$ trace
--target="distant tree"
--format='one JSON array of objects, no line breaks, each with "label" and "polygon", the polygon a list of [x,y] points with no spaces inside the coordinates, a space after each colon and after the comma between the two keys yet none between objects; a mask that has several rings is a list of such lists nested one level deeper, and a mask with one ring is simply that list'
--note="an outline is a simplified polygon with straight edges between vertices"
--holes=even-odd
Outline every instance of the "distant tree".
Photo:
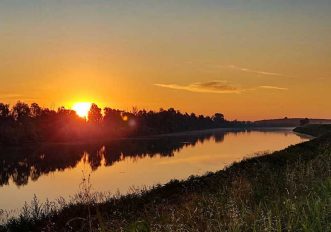
[{"label": "distant tree", "polygon": [[53,118],[56,116],[56,111],[52,110],[51,110],[48,108],[42,108],[41,116],[48,119]]},{"label": "distant tree", "polygon": [[220,113],[215,113],[213,117],[212,118],[214,122],[219,123],[223,123],[225,119],[224,120],[224,115]]},{"label": "distant tree", "polygon": [[63,107],[58,108],[57,113],[58,116],[62,119],[73,119],[75,120],[81,118],[77,115],[76,111],[70,109],[66,109],[66,108],[62,106]]},{"label": "distant tree", "polygon": [[133,108],[132,106],[132,114],[136,116],[137,115],[139,114],[139,110],[138,107],[134,106]]},{"label": "distant tree", "polygon": [[307,118],[303,119],[301,119],[300,122],[301,127],[302,126],[306,125],[310,123],[310,120]]},{"label": "distant tree", "polygon": [[[161,108],[159,111],[145,110],[139,110],[135,107],[130,112],[109,108],[105,108],[103,112],[96,104],[92,104],[88,116],[88,124],[84,118],[79,117],[75,111],[61,107],[56,111],[40,107],[36,102],[30,106],[22,102],[18,102],[12,109],[6,104],[0,103],[0,143],[7,144],[18,144],[23,141],[71,141],[98,136],[133,136],[157,134],[185,131],[215,128],[226,127],[243,127],[252,125],[252,122],[229,121],[225,119],[223,114],[217,112],[212,116],[197,115],[193,113],[182,113],[174,108],[170,108],[166,110]],[[92,124],[102,123],[102,127],[87,126],[90,122]],[[309,123],[309,119],[305,119],[300,124],[305,124]]]},{"label": "distant tree", "polygon": [[12,110],[12,114],[15,120],[20,121],[22,121],[28,119],[30,117],[30,113],[31,111],[29,105],[25,103],[18,101],[14,106]]},{"label": "distant tree", "polygon": [[119,125],[118,122],[119,124],[122,120],[122,115],[123,111],[107,107],[105,108],[104,109],[104,120],[105,122],[117,125]]},{"label": "distant tree", "polygon": [[32,117],[37,118],[41,116],[43,110],[42,109],[37,103],[32,103],[30,109],[31,112],[30,113]]},{"label": "distant tree", "polygon": [[99,108],[94,102],[91,106],[91,107],[88,114],[88,118],[89,122],[93,123],[97,123],[101,122],[102,118],[101,108]]},{"label": "distant tree", "polygon": [[0,103],[0,119],[5,119],[9,117],[10,115],[10,109],[8,104],[6,104]]}]

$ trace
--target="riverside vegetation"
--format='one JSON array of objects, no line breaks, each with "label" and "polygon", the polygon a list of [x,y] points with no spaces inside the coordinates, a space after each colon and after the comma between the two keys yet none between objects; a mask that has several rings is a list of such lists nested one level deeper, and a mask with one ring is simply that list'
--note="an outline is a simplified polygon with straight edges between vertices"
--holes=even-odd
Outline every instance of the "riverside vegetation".
[{"label": "riverside vegetation", "polygon": [[35,103],[29,105],[20,101],[11,107],[9,104],[0,103],[0,146],[19,146],[29,144],[54,143],[66,143],[107,141],[111,138],[122,138],[148,136],[155,135],[189,131],[222,128],[245,128],[268,127],[294,127],[308,122],[325,123],[330,120],[316,119],[286,119],[267,120],[253,122],[247,121],[227,120],[222,113],[216,113],[210,116],[183,113],[173,108],[165,110],[161,108],[159,111],[154,111],[138,110],[135,106],[130,112],[106,107],[103,110],[93,103],[88,113],[88,119],[79,117],[75,111],[61,107],[56,110],[42,107]]},{"label": "riverside vegetation", "polygon": [[[110,197],[92,192],[88,177],[84,178],[81,191],[70,203],[60,199],[57,203],[52,202],[40,203],[35,199],[23,208],[19,218],[11,219],[1,227],[0,231],[322,231],[331,231],[331,135],[329,126],[321,126],[326,130],[319,137],[304,143],[288,147],[287,149],[269,154],[263,154],[234,164],[224,170],[198,177],[192,177],[185,181],[173,181],[163,186],[157,186],[148,190],[141,190],[125,196]],[[308,126],[295,130],[316,136],[315,131],[321,131],[320,126]]]},{"label": "riverside vegetation", "polygon": [[305,134],[316,137],[318,137],[328,133],[329,132],[331,132],[331,124],[309,124],[307,125],[295,128],[294,131],[295,132]]},{"label": "riverside vegetation", "polygon": [[84,118],[79,117],[75,111],[61,107],[56,110],[40,107],[36,102],[29,105],[23,102],[18,102],[12,107],[6,104],[0,102],[0,146],[19,146],[23,144],[48,143],[63,143],[101,141],[109,140],[109,138],[120,138],[145,136],[186,131],[219,128],[231,128],[246,127],[253,124],[250,122],[230,121],[225,119],[223,113],[216,113],[212,116],[208,116],[184,113],[172,108],[166,110],[152,111],[140,110],[133,108],[131,112],[105,107],[103,110],[93,103],[88,113],[88,121]]}]

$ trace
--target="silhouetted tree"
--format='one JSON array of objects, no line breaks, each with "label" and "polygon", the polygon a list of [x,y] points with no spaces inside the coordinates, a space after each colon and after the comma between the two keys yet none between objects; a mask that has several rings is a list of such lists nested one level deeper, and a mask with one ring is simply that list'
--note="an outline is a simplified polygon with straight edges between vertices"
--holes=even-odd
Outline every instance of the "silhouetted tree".
[{"label": "silhouetted tree", "polygon": [[63,107],[58,108],[57,115],[62,119],[68,120],[73,119],[78,119],[79,116],[77,114],[74,110],[66,109],[66,108],[62,106]]},{"label": "silhouetted tree", "polygon": [[8,104],[6,104],[0,103],[0,119],[7,119],[10,115],[10,109]]},{"label": "silhouetted tree", "polygon": [[101,108],[100,108],[95,104],[93,103],[91,106],[91,107],[88,114],[88,121],[92,123],[96,123],[96,124],[101,122],[102,118]]},{"label": "silhouetted tree", "polygon": [[15,120],[20,121],[22,121],[28,119],[30,115],[30,108],[28,104],[18,101],[14,107],[13,106],[12,114]]},{"label": "silhouetted tree", "polygon": [[223,123],[225,121],[224,116],[223,114],[219,113],[215,113],[212,119],[213,119],[214,122],[219,123]]},{"label": "silhouetted tree", "polygon": [[107,107],[104,110],[104,117],[101,110],[96,104],[92,104],[91,108],[88,115],[88,122],[84,119],[78,116],[75,111],[61,107],[56,111],[40,107],[36,102],[30,106],[22,102],[18,102],[10,111],[9,105],[0,103],[0,144],[18,144],[26,142],[33,142],[50,141],[57,142],[83,140],[94,140],[103,139],[109,137],[121,137],[145,135],[160,134],[185,131],[224,127],[243,127],[252,126],[253,124],[249,122],[231,121],[226,121],[222,113],[217,113],[212,116],[208,116],[184,113],[172,108],[166,110],[161,108],[159,111],[152,111],[140,110],[133,108],[132,112],[127,112],[120,110]]},{"label": "silhouetted tree", "polygon": [[31,114],[32,117],[37,118],[41,116],[42,112],[42,108],[36,103],[32,103],[30,108]]},{"label": "silhouetted tree", "polygon": [[117,124],[117,125],[121,124],[123,120],[122,119],[122,115],[123,111],[118,110],[109,108],[110,107],[106,107],[105,109],[104,107],[104,120],[107,124],[108,123],[115,125]]}]

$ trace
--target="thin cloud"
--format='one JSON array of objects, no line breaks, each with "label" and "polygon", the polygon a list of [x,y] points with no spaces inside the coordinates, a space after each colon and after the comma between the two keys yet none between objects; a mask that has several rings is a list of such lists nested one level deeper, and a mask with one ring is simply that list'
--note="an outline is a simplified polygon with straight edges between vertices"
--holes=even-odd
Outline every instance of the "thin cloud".
[{"label": "thin cloud", "polygon": [[286,77],[292,77],[294,76],[286,75],[281,73],[271,72],[266,71],[258,70],[249,69],[244,67],[240,67],[235,65],[218,65],[218,67],[223,68],[232,69],[244,72],[257,74],[262,75],[269,76]]},{"label": "thin cloud", "polygon": [[159,87],[177,90],[183,90],[192,92],[203,93],[215,93],[219,94],[240,93],[247,91],[257,91],[258,89],[275,90],[280,91],[284,91],[288,90],[288,88],[268,85],[258,86],[254,88],[247,88],[245,89],[237,87],[230,85],[225,81],[210,81],[208,82],[197,82],[190,84],[186,85],[170,84],[154,84],[154,85]]},{"label": "thin cloud", "polygon": [[259,88],[268,89],[275,90],[279,90],[284,91],[288,90],[288,88],[275,86],[259,86]]},{"label": "thin cloud", "polygon": [[156,86],[172,89],[179,90],[184,90],[192,92],[207,93],[223,93],[221,94],[230,93],[240,93],[242,90],[236,87],[227,84],[226,81],[211,81],[209,82],[198,82],[187,85],[169,84],[153,84]]}]

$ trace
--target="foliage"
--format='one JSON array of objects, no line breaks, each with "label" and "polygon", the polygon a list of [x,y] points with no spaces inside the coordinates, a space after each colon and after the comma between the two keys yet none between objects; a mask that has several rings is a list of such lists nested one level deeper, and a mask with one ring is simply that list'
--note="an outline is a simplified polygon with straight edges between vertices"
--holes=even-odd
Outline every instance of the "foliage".
[{"label": "foliage", "polygon": [[225,120],[223,114],[217,113],[211,117],[207,116],[184,113],[179,112],[172,108],[165,110],[162,109],[158,112],[134,109],[131,113],[107,107],[102,111],[96,104],[92,104],[91,108],[88,114],[88,120],[79,117],[75,111],[61,107],[56,111],[41,107],[36,103],[32,103],[31,106],[22,102],[18,102],[11,108],[6,104],[0,103],[0,144],[9,145],[20,145],[26,143],[88,141],[87,140],[101,141],[107,138],[154,135],[184,131],[206,129],[224,127],[244,127],[251,124],[247,122],[229,121]]},{"label": "foliage", "polygon": [[100,123],[102,120],[102,113],[101,108],[100,108],[95,104],[93,103],[91,106],[91,107],[88,114],[88,118],[89,122],[94,123]]}]

